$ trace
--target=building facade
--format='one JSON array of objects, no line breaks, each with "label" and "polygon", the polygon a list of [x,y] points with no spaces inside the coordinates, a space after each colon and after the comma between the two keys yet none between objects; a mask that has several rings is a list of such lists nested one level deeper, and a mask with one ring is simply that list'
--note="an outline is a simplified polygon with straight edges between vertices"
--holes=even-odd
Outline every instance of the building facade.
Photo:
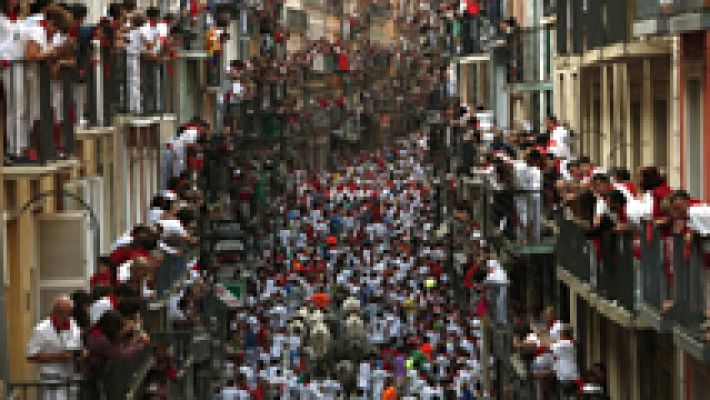
[{"label": "building facade", "polygon": [[[655,166],[662,171],[671,187],[687,190],[693,197],[708,201],[708,158],[709,125],[704,116],[708,108],[708,56],[710,5],[707,1],[638,0],[495,0],[475,2],[481,6],[475,15],[464,16],[477,30],[464,32],[463,42],[471,41],[456,58],[462,102],[492,110],[500,129],[544,131],[545,116],[554,114],[571,132],[575,156],[586,156],[604,169],[627,168],[635,180],[642,167]],[[589,276],[590,264],[580,265],[576,260],[589,258],[585,240],[574,242],[573,233],[560,226],[554,275],[556,304],[561,318],[570,322],[575,331],[582,370],[602,362],[607,368],[611,399],[700,399],[707,395],[706,384],[710,370],[709,343],[700,324],[706,319],[708,282],[703,267],[688,260],[665,260],[689,275],[677,274],[672,282],[663,283],[657,260],[665,257],[651,232],[645,244],[641,239],[641,257],[634,258],[621,251],[617,263],[626,263],[628,275],[610,277],[607,270],[598,270],[599,276]],[[570,258],[559,249],[570,245]],[[697,318],[686,317],[700,311]]]}]

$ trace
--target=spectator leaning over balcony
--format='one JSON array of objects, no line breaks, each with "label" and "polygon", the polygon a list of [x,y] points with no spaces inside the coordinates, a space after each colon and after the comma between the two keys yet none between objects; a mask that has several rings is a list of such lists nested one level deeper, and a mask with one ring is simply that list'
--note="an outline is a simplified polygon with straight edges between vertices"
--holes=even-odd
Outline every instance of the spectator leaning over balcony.
[{"label": "spectator leaning over balcony", "polygon": [[95,68],[91,61],[93,54],[92,40],[95,35],[96,26],[84,23],[87,15],[87,7],[82,4],[73,4],[71,8],[74,24],[69,33],[69,37],[76,37],[76,72],[80,85],[74,85],[74,93],[75,119],[74,123],[82,125],[85,124],[87,95],[87,81],[91,68]]},{"label": "spectator leaning over balcony", "polygon": [[171,252],[176,252],[178,248],[179,248],[188,243],[188,245],[197,243],[197,240],[189,234],[178,217],[179,209],[179,202],[171,202],[170,208],[164,211],[157,223],[162,229],[162,234],[161,239],[171,248],[166,251]]},{"label": "spectator leaning over balcony", "polygon": [[[39,380],[45,382],[58,381],[72,378],[74,371],[74,363],[75,353],[81,349],[81,333],[80,329],[72,317],[72,301],[66,296],[59,296],[54,302],[50,316],[37,324],[34,329],[28,345],[27,356],[28,361],[39,364]],[[46,393],[47,398],[56,399],[65,399],[66,391],[58,391],[53,393]]]},{"label": "spectator leaning over balcony", "polygon": [[[31,14],[26,20],[23,29],[26,43],[25,58],[29,61],[36,61],[26,67],[26,84],[28,89],[30,106],[29,120],[32,125],[32,131],[36,133],[40,117],[39,110],[40,99],[39,62],[49,62],[51,84],[50,89],[53,112],[53,122],[59,121],[62,113],[61,94],[61,87],[57,80],[60,66],[71,64],[74,51],[74,40],[67,40],[66,33],[72,25],[72,16],[63,8],[55,4],[47,4],[43,1],[38,1],[31,6]],[[59,144],[58,126],[54,124],[54,136],[55,146]],[[38,143],[39,138],[33,140]]]},{"label": "spectator leaning over balcony", "polygon": [[150,340],[145,333],[122,340],[122,336],[126,333],[124,329],[124,321],[119,313],[113,310],[109,310],[104,312],[96,324],[89,332],[86,343],[87,351],[86,368],[87,390],[96,395],[85,398],[100,398],[99,386],[108,364],[112,361],[129,359],[136,356]]},{"label": "spectator leaning over balcony", "polygon": [[641,170],[639,185],[643,194],[643,200],[651,205],[650,210],[652,214],[649,216],[649,220],[657,220],[661,223],[665,221],[666,215],[662,207],[662,201],[671,195],[671,189],[667,183],[665,178],[658,169],[657,167],[646,167]]},{"label": "spectator leaning over balcony", "polygon": [[569,132],[560,124],[555,116],[549,116],[546,123],[549,136],[549,141],[547,145],[547,151],[556,157],[561,159],[565,159],[569,158],[571,154],[570,147],[570,141]]},{"label": "spectator leaning over balcony", "polygon": [[[45,21],[54,21],[56,32],[48,38],[51,47],[56,50],[57,61],[50,64],[50,91],[52,108],[53,128],[53,136],[55,147],[59,152],[64,153],[62,130],[63,124],[73,124],[72,115],[75,111],[73,104],[64,104],[63,93],[63,78],[73,80],[76,73],[76,57],[77,51],[76,38],[76,30],[72,30],[75,26],[72,14],[68,6],[62,5],[58,6],[53,4],[45,8]],[[64,121],[65,110],[69,114],[70,120]]]},{"label": "spectator leaning over balcony", "polygon": [[24,55],[25,47],[22,38],[22,21],[18,20],[19,6],[19,0],[10,0],[6,2],[5,8],[0,15],[0,57],[4,98],[5,126],[4,134],[6,146],[3,154],[11,159],[22,156],[28,145],[28,127],[26,123],[26,111],[24,85],[24,70],[21,61]]}]

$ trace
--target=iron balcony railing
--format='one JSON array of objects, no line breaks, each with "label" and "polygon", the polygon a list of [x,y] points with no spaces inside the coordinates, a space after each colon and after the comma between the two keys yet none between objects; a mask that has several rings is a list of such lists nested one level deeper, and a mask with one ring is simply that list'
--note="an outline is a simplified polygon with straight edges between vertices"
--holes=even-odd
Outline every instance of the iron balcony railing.
[{"label": "iron balcony railing", "polygon": [[531,246],[539,245],[544,242],[543,227],[543,204],[544,198],[542,190],[511,189],[497,189],[484,182],[467,185],[461,189],[467,191],[465,197],[471,205],[470,212],[472,220],[479,223],[483,237],[497,245],[502,245],[504,241],[512,245]]},{"label": "iron balcony railing", "polygon": [[670,267],[674,261],[670,252],[664,251],[664,247],[670,249],[664,245],[668,243],[662,239],[659,231],[649,224],[644,224],[641,231],[641,236],[639,240],[640,259],[642,267],[641,270],[641,298],[644,304],[660,316],[664,307],[664,301],[672,299],[672,286],[667,280],[664,271],[666,267]]},{"label": "iron balcony railing", "polygon": [[37,382],[15,382],[8,384],[7,400],[31,400],[35,399],[60,400],[78,400],[85,399],[85,380],[72,380]]},{"label": "iron balcony railing", "polygon": [[541,76],[540,63],[541,42],[547,39],[546,29],[536,28],[519,28],[509,37],[508,46],[510,57],[508,65],[508,83],[538,82],[550,77],[545,77]]},{"label": "iron balcony railing", "polygon": [[104,98],[93,102],[103,101],[103,125],[111,125],[114,115],[127,113],[143,116],[154,115],[174,111],[174,82],[175,62],[170,58],[166,59],[147,54],[129,54],[125,50],[108,48],[101,51],[100,62],[102,66],[103,76]]},{"label": "iron balcony railing", "polygon": [[156,292],[159,298],[161,298],[168,294],[173,287],[184,277],[187,270],[188,260],[188,256],[183,254],[184,255],[167,255],[161,264],[155,270],[153,279]]},{"label": "iron balcony railing", "polygon": [[557,7],[557,4],[558,0],[543,0],[543,15],[547,16],[554,15],[555,15]]},{"label": "iron balcony railing", "polygon": [[708,11],[710,5],[704,0],[636,0],[635,15],[635,19],[643,19],[666,18],[675,15],[686,13],[700,13]]},{"label": "iron balcony railing", "polygon": [[645,227],[640,241],[642,289],[642,299],[646,307],[652,310],[663,319],[676,323],[693,335],[699,332],[707,317],[706,312],[710,303],[707,297],[707,281],[705,277],[708,251],[708,243],[707,238],[696,236],[689,240],[681,235],[663,235],[660,230],[652,227]]},{"label": "iron balcony railing", "polygon": [[5,91],[6,105],[4,127],[5,150],[4,155],[6,163],[40,163],[68,157],[74,152],[74,130],[76,122],[77,99],[73,96],[79,82],[79,77],[75,69],[50,61],[17,60],[8,62],[2,72],[6,83]]},{"label": "iron balcony railing", "polygon": [[596,232],[582,226],[575,221],[563,220],[559,224],[559,232],[557,248],[558,260],[559,265],[584,284],[588,284],[591,289],[605,299],[615,302],[631,313],[635,313],[637,309],[636,294],[640,284],[636,277],[634,262],[634,239],[633,232],[613,231]]}]

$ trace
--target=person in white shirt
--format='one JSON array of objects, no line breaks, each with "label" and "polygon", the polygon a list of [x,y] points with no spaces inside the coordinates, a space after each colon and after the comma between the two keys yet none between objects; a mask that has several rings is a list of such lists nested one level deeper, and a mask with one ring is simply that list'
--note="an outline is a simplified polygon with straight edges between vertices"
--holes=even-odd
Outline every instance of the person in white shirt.
[{"label": "person in white shirt", "polygon": [[[9,17],[4,14],[0,14],[0,59],[10,63],[2,69],[2,81],[5,92],[6,106],[5,134],[7,153],[13,156],[20,156],[28,144],[28,127],[26,123],[26,112],[24,92],[25,88],[23,63],[17,62],[23,58],[25,49],[25,42],[22,37],[22,22],[13,17]],[[20,7],[9,4],[8,9]]]},{"label": "person in white shirt", "polygon": [[244,387],[237,386],[233,380],[228,380],[225,385],[221,390],[219,394],[219,400],[249,400],[250,396],[249,391],[243,388]]},{"label": "person in white shirt", "polygon": [[560,339],[551,345],[551,351],[554,359],[553,366],[560,388],[560,398],[564,399],[574,393],[575,383],[579,376],[576,360],[576,351],[572,335],[572,331],[570,327],[564,326],[561,331],[561,335]]},{"label": "person in white shirt", "polygon": [[571,156],[569,132],[564,127],[560,125],[556,117],[550,116],[547,121],[547,127],[549,134],[548,152],[552,154],[557,158],[566,159]]},{"label": "person in white shirt", "polygon": [[[81,333],[78,326],[71,316],[72,308],[72,301],[66,296],[60,296],[54,302],[50,316],[37,324],[34,329],[27,348],[27,357],[28,361],[39,364],[38,372],[40,381],[58,381],[71,379],[74,373],[74,354],[81,349]],[[60,390],[50,393],[45,393],[45,397],[62,400],[66,398],[66,390]]]},{"label": "person in white shirt", "polygon": [[170,203],[171,209],[164,210],[157,224],[161,227],[161,240],[165,242],[168,247],[167,251],[171,253],[176,252],[178,245],[185,244],[193,244],[197,242],[197,239],[192,236],[183,226],[182,222],[177,217],[178,206],[177,202]]},{"label": "person in white shirt", "polygon": [[126,47],[127,63],[128,96],[129,98],[129,111],[133,113],[141,113],[140,68],[140,56],[146,46],[144,33],[141,29],[144,23],[143,17],[139,16],[134,16],[131,22],[131,28],[128,33],[128,43]]}]

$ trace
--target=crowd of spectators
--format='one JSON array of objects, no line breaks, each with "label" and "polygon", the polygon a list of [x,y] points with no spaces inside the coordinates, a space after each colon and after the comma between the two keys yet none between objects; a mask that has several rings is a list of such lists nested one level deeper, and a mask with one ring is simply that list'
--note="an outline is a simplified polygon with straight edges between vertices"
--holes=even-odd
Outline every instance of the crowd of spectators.
[{"label": "crowd of spectators", "polygon": [[[110,392],[112,383],[126,377],[116,377],[117,365],[128,362],[138,362],[149,353],[157,357],[164,350],[162,345],[150,345],[149,321],[143,320],[150,302],[168,301],[168,316],[186,329],[204,324],[203,316],[198,312],[200,302],[209,291],[194,251],[197,242],[197,224],[203,203],[202,195],[184,158],[194,158],[204,143],[209,127],[195,119],[180,129],[180,134],[172,141],[179,150],[173,154],[167,189],[155,195],[143,223],[135,225],[114,241],[108,254],[97,259],[95,272],[91,278],[89,291],[77,291],[56,300],[49,317],[38,324],[28,345],[28,360],[39,364],[39,381],[50,382],[82,377],[81,395],[88,399],[100,398],[99,393]],[[174,372],[174,368],[170,362],[157,365],[161,368],[151,375],[162,388]]]}]

